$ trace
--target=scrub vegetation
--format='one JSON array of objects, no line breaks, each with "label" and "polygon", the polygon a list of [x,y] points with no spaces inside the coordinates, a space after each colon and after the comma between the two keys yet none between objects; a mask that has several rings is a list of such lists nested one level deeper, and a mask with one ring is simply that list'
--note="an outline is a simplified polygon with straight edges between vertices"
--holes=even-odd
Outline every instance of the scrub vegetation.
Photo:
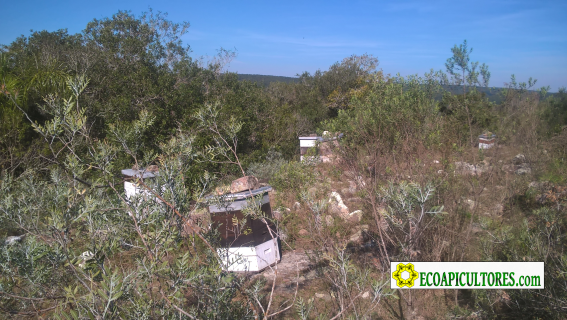
[{"label": "scrub vegetation", "polygon": [[[190,24],[170,22],[165,14],[150,11],[138,17],[126,12],[90,22],[82,33],[36,31],[0,48],[0,296],[0,318],[83,319],[351,319],[509,318],[562,319],[567,312],[567,93],[564,87],[551,96],[532,79],[521,83],[513,76],[495,103],[476,87],[488,87],[490,76],[488,66],[471,61],[473,54],[465,42],[447,51],[447,70],[406,77],[382,74],[376,57],[368,55],[346,57],[323,71],[299,74],[297,81],[260,83],[239,79],[238,75],[224,70],[235,54],[222,48],[212,60],[195,59],[181,39]],[[274,188],[270,195],[273,217],[255,217],[271,219],[282,242],[283,262],[255,276],[224,272],[218,258],[219,235],[207,218],[203,197],[242,175],[254,175]],[[389,261],[545,261],[545,290],[390,290]],[[325,131],[345,134],[333,147],[334,163],[299,162],[299,137]],[[159,201],[125,198],[121,169],[157,165],[160,173],[153,183],[137,182]],[[489,132],[497,134],[497,143],[492,149],[478,150],[478,135]],[[304,265],[290,263],[301,256]]]}]

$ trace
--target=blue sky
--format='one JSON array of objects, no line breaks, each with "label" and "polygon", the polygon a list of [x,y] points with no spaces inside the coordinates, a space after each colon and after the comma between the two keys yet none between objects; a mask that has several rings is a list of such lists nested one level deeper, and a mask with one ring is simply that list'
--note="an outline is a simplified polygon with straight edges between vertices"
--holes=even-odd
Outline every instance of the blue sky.
[{"label": "blue sky", "polygon": [[385,73],[422,74],[430,69],[444,69],[444,63],[451,55],[450,48],[466,39],[473,50],[471,60],[487,63],[492,74],[490,85],[500,87],[514,74],[519,81],[526,81],[530,77],[538,79],[537,87],[550,85],[553,92],[567,83],[567,1],[297,1],[278,2],[272,1],[144,1],[40,1],[21,0],[3,3],[0,10],[0,44],[8,44],[20,35],[29,35],[29,29],[54,31],[66,27],[70,33],[80,32],[91,19],[108,17],[120,10],[130,10],[137,15],[151,7],[156,11],[168,12],[168,19],[176,22],[187,21],[192,25],[182,40],[191,46],[193,57],[213,56],[220,47],[237,50],[238,57],[231,63],[229,70],[241,73],[293,76],[304,71],[326,70],[331,64],[353,54],[372,54],[380,60],[380,67]]}]

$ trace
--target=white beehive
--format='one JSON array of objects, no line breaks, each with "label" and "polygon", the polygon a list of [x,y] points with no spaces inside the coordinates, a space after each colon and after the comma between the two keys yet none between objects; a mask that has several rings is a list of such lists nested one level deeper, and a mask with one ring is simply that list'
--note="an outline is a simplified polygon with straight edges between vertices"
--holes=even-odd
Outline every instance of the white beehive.
[{"label": "white beehive", "polygon": [[[317,136],[315,133],[309,136],[299,137],[300,143],[300,160],[302,161],[306,160],[315,161],[328,162],[332,162],[333,154],[331,144],[334,144],[334,148],[338,146],[338,140],[344,137],[342,133],[333,135],[326,131],[325,131],[322,136]],[[309,153],[313,155],[309,157],[307,155]]]},{"label": "white beehive", "polygon": [[486,133],[479,136],[479,149],[489,149],[493,147],[495,143],[496,139],[496,135],[490,133]]},{"label": "white beehive", "polygon": [[[247,272],[256,272],[276,263],[281,259],[279,240],[276,235],[274,225],[270,222],[244,216],[243,210],[250,205],[259,205],[263,213],[268,217],[272,216],[271,208],[268,193],[272,188],[268,186],[253,190],[227,194],[222,196],[219,203],[209,204],[209,209],[213,226],[219,230],[221,237],[220,247],[217,251],[222,261],[223,267],[226,271]],[[246,218],[245,226],[235,225],[235,221],[242,221]],[[249,230],[245,233],[240,233],[237,229]],[[208,200],[213,203],[213,198],[209,196]]]},{"label": "white beehive", "polygon": [[137,182],[138,178],[139,179],[147,180],[154,179],[159,173],[156,168],[150,168],[152,171],[143,169],[140,170],[136,169],[125,169],[120,171],[125,176],[124,186],[125,194],[128,199],[133,196],[139,195],[150,196],[151,192],[140,186]]}]

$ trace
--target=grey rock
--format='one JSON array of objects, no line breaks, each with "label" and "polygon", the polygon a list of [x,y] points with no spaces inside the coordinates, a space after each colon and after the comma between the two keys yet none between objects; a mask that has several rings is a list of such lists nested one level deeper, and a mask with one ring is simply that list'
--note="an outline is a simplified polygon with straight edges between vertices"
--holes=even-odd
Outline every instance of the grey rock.
[{"label": "grey rock", "polygon": [[517,154],[512,160],[513,164],[518,165],[519,165],[526,162],[526,158],[524,154]]},{"label": "grey rock", "polygon": [[364,232],[368,231],[368,225],[362,225],[354,227],[356,231],[354,234],[353,233],[349,239],[350,242],[358,243],[362,243],[364,239]]},{"label": "grey rock", "polygon": [[456,173],[462,174],[465,175],[476,175],[481,173],[480,167],[466,162],[455,162],[455,169]]},{"label": "grey rock", "polygon": [[243,192],[241,191],[252,190],[256,189],[259,187],[259,183],[257,178],[253,176],[246,176],[232,181],[230,188],[230,192],[232,193]]},{"label": "grey rock", "polygon": [[347,206],[344,203],[339,193],[335,192],[332,192],[329,199],[329,208],[332,213],[338,214],[345,219],[348,218],[349,210]]},{"label": "grey rock", "polygon": [[350,218],[350,220],[357,222],[360,222],[362,219],[363,214],[362,210],[358,210],[354,211],[349,214]]},{"label": "grey rock", "polygon": [[530,165],[526,163],[521,163],[523,164],[520,164],[518,169],[515,170],[515,174],[520,175],[524,175],[531,174],[532,171]]},{"label": "grey rock", "polygon": [[351,242],[358,243],[362,243],[363,239],[362,231],[360,230],[354,233],[354,234],[350,236],[349,241]]}]

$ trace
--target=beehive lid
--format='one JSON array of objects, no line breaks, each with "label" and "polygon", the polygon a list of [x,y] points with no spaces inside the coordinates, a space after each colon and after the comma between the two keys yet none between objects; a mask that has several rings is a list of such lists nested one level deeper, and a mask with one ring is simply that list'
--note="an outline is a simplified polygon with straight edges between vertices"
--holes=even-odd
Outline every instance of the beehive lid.
[{"label": "beehive lid", "polygon": [[481,139],[492,139],[496,137],[496,135],[494,134],[482,134],[478,137]]},{"label": "beehive lid", "polygon": [[322,142],[326,141],[330,141],[339,139],[343,138],[344,134],[345,133],[339,133],[338,135],[334,135],[334,136],[327,134],[324,136],[323,137],[319,136],[307,136],[299,137],[299,140],[316,140]]},{"label": "beehive lid", "polygon": [[314,140],[323,141],[323,138],[321,137],[316,137],[318,136],[313,137],[309,136],[310,137],[299,137],[299,140]]},{"label": "beehive lid", "polygon": [[[236,193],[229,193],[222,195],[223,200],[226,201],[231,201],[242,200],[253,197],[254,196],[261,195],[272,190],[272,186],[265,186],[249,191],[248,190]],[[212,199],[219,196],[212,195],[205,198],[206,200]]]},{"label": "beehive lid", "polygon": [[156,177],[159,173],[157,172],[151,172],[143,170],[129,169],[124,169],[120,172],[124,175],[130,177],[143,178],[143,179]]}]

